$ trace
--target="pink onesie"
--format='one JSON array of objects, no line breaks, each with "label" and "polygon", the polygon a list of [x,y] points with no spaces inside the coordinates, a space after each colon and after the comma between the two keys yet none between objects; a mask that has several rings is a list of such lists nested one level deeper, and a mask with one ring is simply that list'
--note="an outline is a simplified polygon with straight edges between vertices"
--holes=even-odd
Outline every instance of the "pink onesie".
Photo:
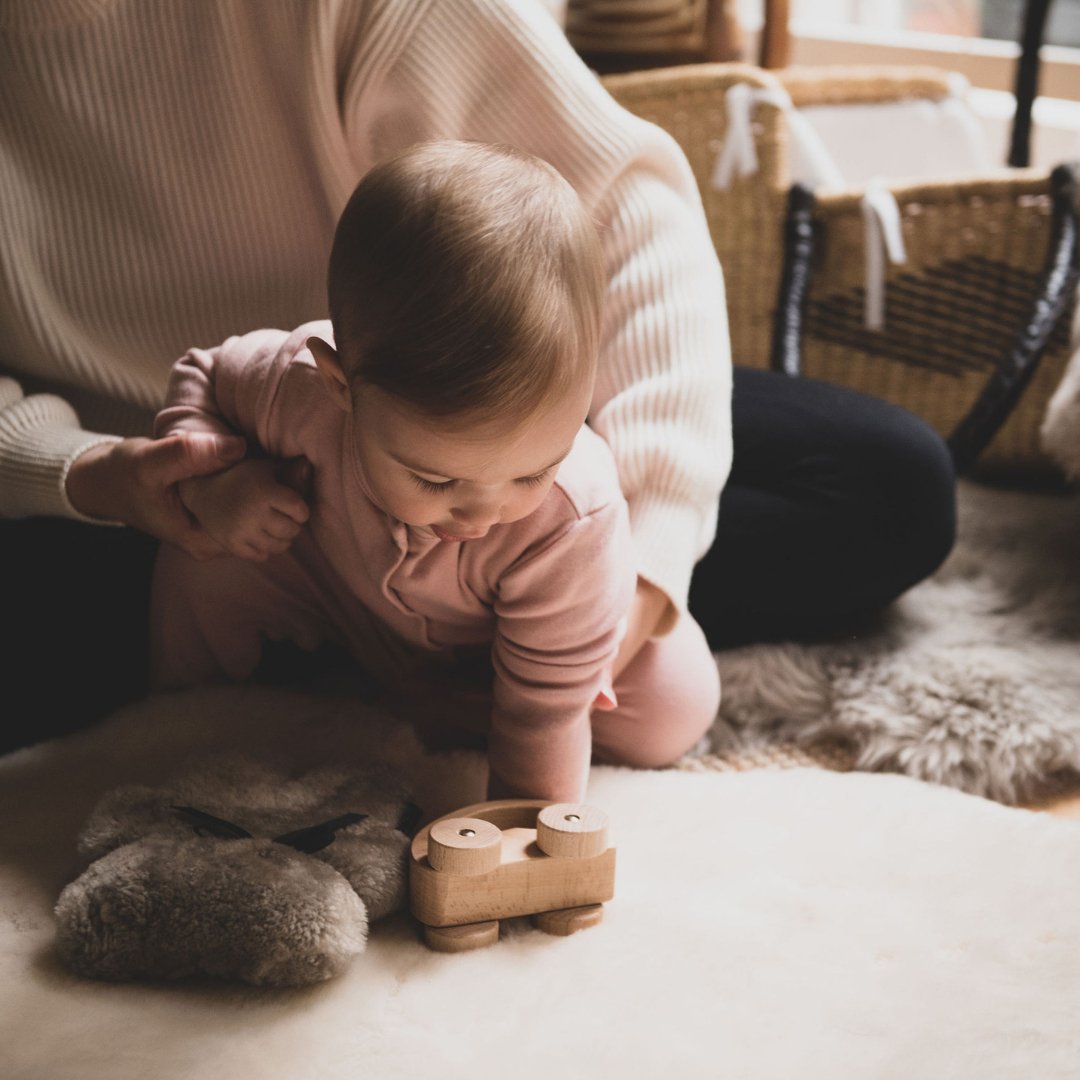
[{"label": "pink onesie", "polygon": [[173,368],[166,405],[156,420],[158,437],[179,431],[239,432],[277,458],[305,455],[314,467],[310,519],[287,553],[260,563],[229,557],[201,563],[163,545],[154,575],[151,640],[156,685],[185,685],[222,677],[244,679],[254,672],[265,640],[288,640],[310,650],[326,640],[345,645],[367,673],[388,686],[408,687],[414,698],[445,702],[447,715],[473,710],[472,726],[486,729],[491,772],[501,790],[556,801],[578,801],[584,793],[591,750],[601,760],[648,767],[669,763],[697,741],[714,719],[720,693],[717,672],[703,634],[685,613],[667,636],[650,640],[615,682],[616,708],[593,710],[618,644],[619,632],[633,596],[635,576],[627,509],[608,447],[584,426],[547,497],[533,513],[468,542],[449,542],[391,517],[374,502],[352,447],[352,416],[335,405],[304,343],[313,334],[332,341],[330,324],[317,321],[289,333],[265,329],[234,338],[211,350],[193,349]]}]

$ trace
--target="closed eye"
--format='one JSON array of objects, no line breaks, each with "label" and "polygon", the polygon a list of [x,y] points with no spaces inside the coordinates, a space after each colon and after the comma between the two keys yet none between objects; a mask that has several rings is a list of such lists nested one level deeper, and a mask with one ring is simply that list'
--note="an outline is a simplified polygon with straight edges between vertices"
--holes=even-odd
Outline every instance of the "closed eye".
[{"label": "closed eye", "polygon": [[517,478],[514,483],[525,486],[539,486],[545,482],[552,470],[550,467],[542,472],[529,477]]},{"label": "closed eye", "polygon": [[[441,482],[433,482],[414,473],[410,473],[414,483],[423,491],[434,494],[445,492],[452,488],[457,482],[456,480],[449,480]],[[552,467],[532,476],[517,478],[514,483],[525,487],[540,486],[545,482],[552,471]]]},{"label": "closed eye", "polygon": [[452,488],[456,481],[450,480],[443,482],[433,482],[425,479],[415,474],[410,474],[413,480],[420,489],[429,493],[437,493],[444,492]]}]

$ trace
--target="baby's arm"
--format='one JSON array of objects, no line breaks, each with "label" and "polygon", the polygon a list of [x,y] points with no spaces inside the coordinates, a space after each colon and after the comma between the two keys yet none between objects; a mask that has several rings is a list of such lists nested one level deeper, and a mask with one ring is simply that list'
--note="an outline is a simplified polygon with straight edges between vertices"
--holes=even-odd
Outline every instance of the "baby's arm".
[{"label": "baby's arm", "polygon": [[576,521],[511,568],[500,580],[496,605],[497,633],[493,648],[495,675],[493,714],[489,742],[490,798],[516,796],[575,802],[584,798],[591,752],[591,712],[617,650],[621,628],[632,599],[636,575],[625,503],[613,502]]},{"label": "baby's arm", "polygon": [[[288,365],[280,346],[286,336],[276,331],[263,331],[230,340],[213,350],[192,349],[173,366],[165,406],[155,422],[155,435],[164,438],[183,430],[244,435],[253,443],[273,453],[269,416],[279,384]],[[250,454],[245,460],[221,472],[184,481],[178,490],[183,504],[213,539],[233,555],[260,561],[286,550],[309,517],[307,504],[301,494],[310,478],[310,467],[303,458],[284,463]]]}]

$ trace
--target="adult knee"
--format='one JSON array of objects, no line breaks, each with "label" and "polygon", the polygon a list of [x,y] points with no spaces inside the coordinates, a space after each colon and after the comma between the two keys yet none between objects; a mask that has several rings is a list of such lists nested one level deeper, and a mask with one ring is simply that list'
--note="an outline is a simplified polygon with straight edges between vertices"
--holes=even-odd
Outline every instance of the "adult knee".
[{"label": "adult knee", "polygon": [[926,422],[905,410],[891,408],[890,422],[881,433],[878,449],[879,473],[889,503],[888,512],[877,524],[880,535],[882,561],[888,560],[893,571],[891,591],[896,595],[929,576],[941,565],[952,549],[956,539],[956,475],[951,456],[944,441]]}]

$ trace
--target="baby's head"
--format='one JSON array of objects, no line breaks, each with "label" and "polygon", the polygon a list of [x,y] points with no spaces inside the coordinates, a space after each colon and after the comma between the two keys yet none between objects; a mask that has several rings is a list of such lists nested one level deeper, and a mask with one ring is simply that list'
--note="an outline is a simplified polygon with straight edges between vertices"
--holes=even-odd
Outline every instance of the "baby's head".
[{"label": "baby's head", "polygon": [[354,192],[339,222],[330,259],[329,298],[337,351],[317,338],[308,343],[340,406],[353,412],[356,447],[368,482],[385,510],[411,524],[432,526],[444,538],[474,538],[494,524],[518,519],[539,505],[586,415],[594,381],[604,277],[596,230],[573,189],[549,164],[512,148],[460,142],[423,143],[370,171]]}]

